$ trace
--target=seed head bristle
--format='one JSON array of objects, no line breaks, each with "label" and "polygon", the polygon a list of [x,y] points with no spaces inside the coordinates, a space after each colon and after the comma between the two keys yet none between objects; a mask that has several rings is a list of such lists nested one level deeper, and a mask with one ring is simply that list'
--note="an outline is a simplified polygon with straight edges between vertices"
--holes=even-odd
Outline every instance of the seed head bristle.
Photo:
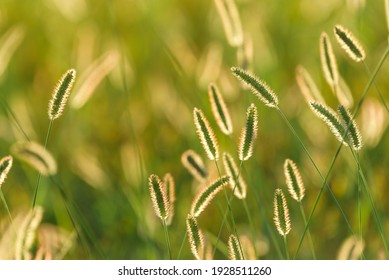
[{"label": "seed head bristle", "polygon": [[347,133],[351,146],[354,150],[360,150],[362,147],[362,138],[360,132],[356,123],[349,111],[343,106],[339,105],[338,109],[339,115],[340,115],[343,122],[344,127],[347,129]]},{"label": "seed head bristle", "polygon": [[65,106],[76,76],[76,72],[74,69],[70,69],[63,75],[57,84],[52,95],[52,97],[49,104],[49,108],[48,113],[50,120],[53,120],[57,118],[62,114],[64,107]]},{"label": "seed head bristle", "polygon": [[186,221],[188,237],[189,237],[189,241],[192,253],[198,261],[199,260],[200,260],[204,250],[204,240],[202,231],[199,229],[197,221],[195,217],[191,215],[188,215]]},{"label": "seed head bristle", "polygon": [[167,193],[163,184],[159,177],[153,174],[149,176],[149,188],[152,202],[155,213],[161,220],[166,220],[169,214],[169,208],[170,210],[169,202],[167,197]]},{"label": "seed head bristle", "polygon": [[324,105],[314,101],[310,101],[310,106],[313,112],[327,124],[331,131],[338,140],[346,146],[348,146],[347,140],[347,136],[344,135],[345,130],[338,117],[336,113],[330,108]]},{"label": "seed head bristle", "polygon": [[291,225],[289,215],[289,211],[288,209],[286,200],[284,195],[281,189],[277,188],[275,192],[274,199],[274,220],[276,227],[277,230],[281,236],[285,236],[289,233],[291,229]]},{"label": "seed head bristle", "polygon": [[12,166],[13,160],[12,156],[8,155],[10,156],[3,157],[0,161],[0,189],[4,182]]},{"label": "seed head bristle", "polygon": [[245,85],[249,87],[255,96],[256,95],[266,106],[273,107],[278,107],[278,97],[274,92],[266,83],[247,71],[242,69],[238,67],[232,67],[231,70],[235,77],[239,80]]},{"label": "seed head bristle", "polygon": [[234,1],[235,0],[215,0],[215,4],[220,17],[222,21],[223,27],[228,41],[231,46],[236,47],[242,45],[243,41],[243,35],[241,23],[239,15],[238,10]]},{"label": "seed head bristle", "polygon": [[219,156],[218,145],[215,135],[208,121],[205,117],[201,110],[197,108],[194,108],[194,121],[199,137],[204,149],[207,154],[209,159],[212,160],[218,160]]},{"label": "seed head bristle", "polygon": [[314,100],[324,104],[325,102],[317,86],[309,73],[303,66],[299,65],[298,65],[296,69],[296,80],[299,87],[307,102],[311,101],[309,100]]},{"label": "seed head bristle", "polygon": [[258,124],[257,110],[254,104],[251,104],[248,109],[246,113],[246,121],[241,133],[239,147],[239,158],[241,161],[245,161],[249,159],[252,155],[255,141],[257,136]]},{"label": "seed head bristle", "polygon": [[191,173],[193,177],[195,177],[198,181],[203,182],[208,178],[208,173],[206,168],[202,159],[195,151],[191,150],[188,150],[183,153],[181,157],[181,161],[185,168]]},{"label": "seed head bristle", "polygon": [[299,202],[302,200],[305,194],[305,188],[299,171],[296,164],[291,160],[290,159],[286,159],[284,163],[284,173],[289,192],[293,199],[294,199]]},{"label": "seed head bristle", "polygon": [[244,260],[243,254],[240,248],[238,239],[237,238],[235,235],[231,234],[228,240],[228,244],[230,259],[233,260]]},{"label": "seed head bristle", "polygon": [[229,182],[230,186],[233,191],[235,196],[239,199],[244,199],[246,198],[247,186],[240,173],[238,168],[234,160],[230,154],[226,152],[223,155],[223,162],[226,173],[229,177],[230,178]]},{"label": "seed head bristle", "polygon": [[221,130],[224,134],[229,135],[233,132],[232,123],[227,107],[219,91],[219,90],[215,84],[211,83],[208,88],[209,97],[212,109],[212,111],[217,123]]},{"label": "seed head bristle", "polygon": [[11,153],[17,158],[25,162],[38,171],[42,175],[54,175],[57,171],[57,164],[54,158],[50,152],[41,145],[37,143],[30,141],[31,142],[26,141],[22,141],[15,144],[11,147]]},{"label": "seed head bristle", "polygon": [[229,181],[229,176],[224,176],[220,178],[219,178],[212,183],[207,187],[206,187],[197,195],[192,204],[191,213],[194,217],[198,217],[204,210],[209,204],[216,195]]},{"label": "seed head bristle", "polygon": [[320,53],[321,63],[324,75],[325,78],[330,87],[332,88],[338,84],[338,81],[339,77],[337,64],[335,56],[333,50],[332,45],[328,37],[327,33],[323,32],[321,35],[320,42]]},{"label": "seed head bristle", "polygon": [[335,25],[334,30],[335,36],[337,41],[343,50],[348,54],[351,59],[357,62],[363,61],[365,58],[365,52],[363,48],[359,42],[350,31],[345,28],[341,25]]},{"label": "seed head bristle", "polygon": [[165,188],[167,198],[169,206],[169,214],[166,223],[167,225],[171,225],[173,217],[175,213],[175,202],[176,198],[175,191],[175,184],[173,176],[169,173],[167,173],[163,178],[163,184]]}]

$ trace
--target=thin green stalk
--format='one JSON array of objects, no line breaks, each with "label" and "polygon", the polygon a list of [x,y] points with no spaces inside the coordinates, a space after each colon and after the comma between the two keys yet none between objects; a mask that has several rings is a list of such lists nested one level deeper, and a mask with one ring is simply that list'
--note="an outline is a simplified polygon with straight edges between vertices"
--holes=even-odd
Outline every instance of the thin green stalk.
[{"label": "thin green stalk", "polygon": [[[318,259],[316,257],[316,256],[313,242],[311,234],[309,228],[308,229],[308,238],[312,255],[314,260]],[[299,204],[299,206],[304,223],[305,227],[307,224],[307,222],[305,213],[302,201],[300,201]]]},{"label": "thin green stalk", "polygon": [[288,259],[289,261],[290,257],[288,249],[288,245],[286,235],[284,235],[283,238],[284,244],[286,255],[287,261]]},{"label": "thin green stalk", "polygon": [[23,129],[16,117],[12,110],[6,102],[1,99],[0,98],[0,102],[5,112],[10,116],[12,120],[15,124],[18,129],[29,142],[30,140],[30,139],[26,133]]},{"label": "thin green stalk", "polygon": [[0,189],[0,197],[3,203],[6,210],[12,227],[14,228],[16,234],[16,229],[15,229],[11,213],[10,212],[9,208],[4,195],[1,188]]},{"label": "thin green stalk", "polygon": [[177,260],[180,260],[180,258],[184,245],[186,241],[187,235],[187,231],[185,230],[184,238],[183,239],[181,243],[180,249],[177,256]]},{"label": "thin green stalk", "polygon": [[162,220],[163,224],[163,225],[165,236],[167,246],[169,255],[169,259],[172,260],[172,255],[170,241],[167,227],[165,219]]}]

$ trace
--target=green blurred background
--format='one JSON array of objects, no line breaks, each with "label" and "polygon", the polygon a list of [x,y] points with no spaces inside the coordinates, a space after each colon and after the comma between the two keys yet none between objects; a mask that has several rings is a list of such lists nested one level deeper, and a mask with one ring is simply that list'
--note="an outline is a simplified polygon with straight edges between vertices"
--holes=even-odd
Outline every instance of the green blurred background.
[{"label": "green blurred background", "polygon": [[[185,232],[185,219],[199,185],[180,163],[181,154],[189,148],[206,157],[196,134],[192,118],[193,107],[201,108],[214,126],[221,148],[236,156],[236,146],[248,104],[255,102],[259,111],[259,134],[252,159],[244,164],[243,175],[249,186],[247,202],[258,234],[257,241],[263,259],[279,259],[262,215],[272,224],[274,189],[279,186],[285,190],[283,163],[286,158],[291,158],[299,165],[307,190],[304,202],[307,215],[321,186],[321,180],[296,140],[276,112],[266,107],[246,89],[242,89],[228,69],[238,64],[237,49],[228,44],[214,1],[149,0],[145,1],[101,1],[79,0],[12,1],[4,0],[0,3],[0,34],[5,34],[12,28],[19,28],[20,45],[16,46],[0,78],[0,98],[11,107],[23,129],[32,140],[43,144],[48,126],[47,107],[55,84],[67,69],[76,68],[78,76],[72,96],[76,92],[88,68],[110,51],[119,54],[111,69],[97,86],[89,100],[79,109],[68,104],[62,117],[54,122],[48,146],[58,163],[58,173],[54,178],[62,185],[90,228],[93,238],[84,242],[77,238],[65,259],[166,259],[167,255],[162,225],[153,212],[147,182],[148,176],[153,173],[160,175],[170,172],[175,178],[177,196],[175,216],[169,232],[174,257],[178,254]],[[366,63],[373,69],[387,47],[387,29],[383,1],[341,0],[306,0],[284,1],[236,0],[245,36],[252,39],[253,58],[249,62],[251,70],[266,81],[279,96],[281,108],[289,118],[324,174],[339,144],[325,125],[311,113],[295,81],[295,68],[300,64],[310,71],[328,104],[336,108],[338,102],[325,82],[320,66],[319,47],[320,34],[324,31],[330,35],[341,72],[357,103],[369,78],[363,66],[351,61],[336,44],[332,31],[334,25],[340,23],[353,31],[367,51]],[[364,109],[366,117],[361,113],[357,118],[366,144],[360,155],[377,208],[382,218],[385,231],[389,233],[388,184],[388,153],[387,112],[383,111],[381,124],[370,116],[382,109],[375,92],[371,90],[366,103],[378,106]],[[313,217],[311,229],[318,257],[322,259],[335,259],[343,242],[350,234],[339,212],[325,191]],[[357,169],[348,149],[343,149],[329,178],[329,182],[353,227],[357,231]],[[36,181],[36,171],[16,159],[14,165],[2,189],[13,215],[30,208]],[[61,196],[52,181],[44,176],[37,201],[45,210],[43,221],[71,231],[75,230]],[[212,117],[207,91],[208,82],[218,83],[233,119],[234,131],[231,140],[221,133]],[[367,198],[363,195],[362,204],[366,259],[376,259],[386,257]],[[12,144],[24,138],[6,111],[0,111],[0,155],[9,155]],[[199,220],[200,228],[210,236],[217,235],[225,206],[225,199],[219,195]],[[288,197],[293,230],[288,238],[291,254],[295,251],[304,227],[297,204]],[[232,206],[239,232],[248,231],[248,221],[241,202],[235,199]],[[375,80],[387,101],[389,63],[385,63]],[[193,259],[187,240],[180,256],[184,259]],[[298,258],[312,258],[305,243]],[[0,218],[7,220],[6,210],[1,205]],[[222,240],[225,244],[230,232],[223,230]],[[215,173],[214,163],[207,162],[211,173]],[[218,250],[215,258],[228,258]],[[367,135],[373,123],[378,127]]]}]

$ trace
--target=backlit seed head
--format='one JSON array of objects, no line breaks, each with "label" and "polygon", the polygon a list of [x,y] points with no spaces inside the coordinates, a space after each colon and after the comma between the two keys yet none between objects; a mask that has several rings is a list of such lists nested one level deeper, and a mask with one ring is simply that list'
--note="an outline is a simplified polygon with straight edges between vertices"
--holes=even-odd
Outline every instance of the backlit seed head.
[{"label": "backlit seed head", "polygon": [[232,234],[231,234],[228,240],[228,244],[230,259],[233,260],[244,260],[243,253],[240,248],[239,242],[236,236]]},{"label": "backlit seed head", "polygon": [[191,150],[188,150],[183,153],[181,157],[181,161],[185,168],[191,173],[193,177],[195,177],[198,181],[203,182],[208,178],[208,173],[204,163],[202,159],[195,151]]},{"label": "backlit seed head", "polygon": [[341,25],[335,25],[334,30],[335,36],[337,41],[342,48],[342,49],[346,51],[350,58],[357,62],[363,61],[365,58],[365,52],[363,48],[359,42],[350,31]]},{"label": "backlit seed head", "polygon": [[166,220],[169,214],[169,210],[170,208],[169,203],[164,185],[160,179],[157,175],[153,174],[149,176],[149,188],[152,202],[155,213],[161,220]]},{"label": "backlit seed head", "polygon": [[257,136],[258,124],[257,110],[254,104],[251,104],[247,111],[246,116],[246,120],[244,128],[242,130],[240,138],[239,149],[239,158],[241,161],[245,161],[249,159],[252,155],[255,141]]},{"label": "backlit seed head", "polygon": [[5,156],[7,157],[3,157],[0,161],[0,189],[4,182],[12,166],[13,160],[12,156]]},{"label": "backlit seed head", "polygon": [[204,239],[202,231],[199,229],[197,221],[195,217],[191,215],[188,215],[186,221],[188,237],[189,237],[189,241],[192,253],[195,257],[198,260],[202,259],[202,257],[204,250]]},{"label": "backlit seed head", "polygon": [[199,137],[204,149],[207,154],[209,159],[212,160],[218,160],[219,156],[218,144],[214,133],[208,121],[200,109],[194,108],[194,112],[193,113],[194,117],[194,121]]},{"label": "backlit seed head", "polygon": [[246,197],[247,190],[247,186],[245,182],[242,177],[242,175],[237,166],[234,160],[230,154],[226,152],[223,155],[223,160],[224,168],[226,172],[230,179],[229,182],[230,186],[233,191],[235,196],[239,199],[245,199]]},{"label": "backlit seed head", "polygon": [[336,85],[338,84],[339,77],[337,64],[336,60],[331,43],[328,37],[327,33],[323,32],[321,35],[320,42],[320,53],[321,63],[324,75],[327,82],[330,86],[332,88]]},{"label": "backlit seed head", "polygon": [[277,230],[281,236],[285,236],[290,232],[291,228],[291,224],[289,216],[289,211],[287,205],[286,199],[281,189],[276,189],[274,197],[274,220],[276,227]]},{"label": "backlit seed head", "polygon": [[229,135],[233,132],[232,123],[227,107],[220,93],[218,88],[215,84],[211,83],[209,86],[208,91],[213,114],[219,127],[224,134]]},{"label": "backlit seed head", "polygon": [[284,163],[284,173],[289,192],[293,199],[294,199],[299,202],[302,200],[305,194],[305,188],[299,171],[296,164],[291,160],[290,159],[286,159]]}]

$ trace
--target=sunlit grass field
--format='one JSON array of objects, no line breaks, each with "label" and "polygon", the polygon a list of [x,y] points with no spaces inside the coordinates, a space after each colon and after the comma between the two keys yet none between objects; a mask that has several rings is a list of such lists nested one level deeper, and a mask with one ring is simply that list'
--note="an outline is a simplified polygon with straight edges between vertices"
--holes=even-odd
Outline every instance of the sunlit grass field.
[{"label": "sunlit grass field", "polygon": [[[235,257],[230,251],[229,239],[232,234],[237,237],[237,249],[244,259],[389,259],[389,182],[388,131],[389,81],[387,0],[255,1],[250,0],[188,1],[171,0],[123,1],[60,0],[20,1],[0,1],[0,159],[9,155],[13,157],[12,167],[0,187],[2,198],[0,202],[0,259],[219,259]],[[355,150],[349,138],[347,146],[338,141],[330,127],[310,109],[309,99],[314,99],[337,112],[339,104],[348,109],[361,136],[363,147]],[[194,214],[192,205],[195,197],[227,173],[223,158],[227,151],[237,164],[236,179],[242,178],[248,187],[244,200],[234,195],[229,184],[222,186],[200,215]],[[175,187],[175,199],[167,199],[175,209],[165,209],[170,217],[161,220],[157,216],[158,208],[151,198],[149,178],[153,173],[162,181],[166,173],[171,173]],[[61,116],[51,121],[47,110],[56,85],[69,69],[74,69],[77,74]],[[278,98],[278,106],[268,106],[232,71],[232,67],[245,70],[265,82]],[[257,137],[252,142],[252,156],[241,162],[239,148],[242,130],[247,127],[246,112],[252,103],[256,107],[258,123]],[[194,118],[195,107],[202,111],[217,139],[219,160],[211,160],[199,137]],[[226,135],[220,128],[209,98],[210,83],[218,88],[231,118],[232,134]],[[305,187],[305,195],[300,204],[290,196],[283,166],[287,158],[295,162]],[[335,25],[344,26],[367,53],[362,62],[355,62],[340,45],[334,33]],[[274,219],[274,200],[277,188],[283,191],[291,221],[280,220],[278,224],[290,223],[290,232],[282,237]],[[206,175],[199,181],[182,162],[182,154],[191,149],[201,157]],[[192,240],[187,228],[188,213],[193,215],[203,238],[200,245]],[[322,32],[327,34],[336,68],[331,68],[330,58],[321,59]],[[331,85],[322,70],[326,67],[337,71],[339,78]],[[37,142],[43,151],[20,152],[20,145]],[[316,85],[317,91],[302,78],[302,66]],[[57,167],[52,169],[45,149]],[[165,196],[166,186],[161,183],[161,191]],[[0,164],[1,177],[5,172]]]}]

